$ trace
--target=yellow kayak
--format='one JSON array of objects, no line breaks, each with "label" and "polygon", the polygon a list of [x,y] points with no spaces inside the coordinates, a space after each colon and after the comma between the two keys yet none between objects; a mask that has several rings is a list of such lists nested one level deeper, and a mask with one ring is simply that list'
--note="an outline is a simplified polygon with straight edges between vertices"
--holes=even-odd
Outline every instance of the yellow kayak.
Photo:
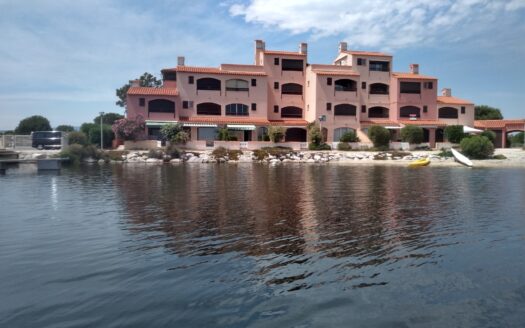
[{"label": "yellow kayak", "polygon": [[409,164],[409,167],[419,167],[426,166],[430,164],[430,160],[427,158],[424,158],[420,159],[413,161]]}]

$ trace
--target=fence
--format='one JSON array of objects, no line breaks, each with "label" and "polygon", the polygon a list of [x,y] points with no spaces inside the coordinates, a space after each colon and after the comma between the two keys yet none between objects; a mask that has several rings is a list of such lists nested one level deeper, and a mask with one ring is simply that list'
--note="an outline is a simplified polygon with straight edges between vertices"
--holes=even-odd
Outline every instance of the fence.
[{"label": "fence", "polygon": [[0,149],[13,148],[31,148],[32,144],[32,139],[31,135],[4,135],[0,136]]}]

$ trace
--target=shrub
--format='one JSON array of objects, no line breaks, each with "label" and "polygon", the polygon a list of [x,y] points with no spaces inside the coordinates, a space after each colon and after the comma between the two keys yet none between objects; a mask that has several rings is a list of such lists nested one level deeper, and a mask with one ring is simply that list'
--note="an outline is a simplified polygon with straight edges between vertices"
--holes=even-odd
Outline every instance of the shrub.
[{"label": "shrub", "polygon": [[371,126],[368,130],[368,135],[371,140],[373,143],[375,148],[382,149],[388,148],[389,147],[390,137],[390,132],[385,128],[381,126],[375,125],[376,126]]},{"label": "shrub", "polygon": [[178,144],[186,144],[190,139],[190,137],[188,133],[184,131],[179,131],[175,136],[173,140],[171,140],[173,143]]},{"label": "shrub", "polygon": [[424,141],[424,133],[422,128],[417,126],[412,125],[408,125],[404,127],[403,127],[400,132],[402,140],[409,143],[414,144],[418,144]]},{"label": "shrub", "polygon": [[128,154],[128,152],[126,151],[122,151],[112,150],[104,153],[105,157],[107,157],[108,160],[118,161],[122,161],[123,160],[122,156]]},{"label": "shrub", "polygon": [[[100,146],[100,125],[93,124],[95,125],[90,126],[87,136],[88,138],[88,142],[94,145]],[[102,126],[103,136],[103,144],[104,148],[109,148],[112,146],[112,142],[114,138],[114,134],[111,127],[108,125],[104,125]]]},{"label": "shrub", "polygon": [[180,133],[182,130],[182,125],[179,123],[174,124],[172,123],[168,123],[170,124],[166,124],[161,127],[160,132],[161,136],[166,140],[173,142],[179,132]]},{"label": "shrub", "polygon": [[308,135],[310,143],[317,145],[321,144],[323,140],[320,128],[319,127],[316,123],[311,123],[313,124],[309,124],[307,128],[308,132]]},{"label": "shrub", "polygon": [[467,135],[463,132],[463,126],[461,125],[449,125],[451,126],[447,126],[444,130],[444,134],[447,140],[452,143],[460,143],[463,138]]},{"label": "shrub", "polygon": [[229,160],[237,160],[239,159],[239,155],[243,152],[239,150],[232,150],[222,147],[217,147],[212,151],[212,155],[217,159],[223,157],[228,157]]},{"label": "shrub", "polygon": [[158,149],[150,149],[148,153],[148,158],[161,159],[165,158],[164,157],[164,152],[162,150]]},{"label": "shrub", "polygon": [[357,136],[355,131],[351,130],[342,135],[339,141],[347,143],[348,142],[358,142],[359,140],[359,138]]},{"label": "shrub", "polygon": [[349,143],[347,142],[339,142],[337,146],[337,150],[344,151],[348,151],[352,149]]},{"label": "shrub", "polygon": [[320,144],[310,143],[308,146],[309,150],[331,150],[331,146],[325,143]]},{"label": "shrub", "polygon": [[258,160],[264,160],[267,156],[268,158],[268,154],[265,150],[261,149],[257,149],[253,151],[253,156]]},{"label": "shrub", "polygon": [[124,140],[142,140],[145,136],[145,130],[146,126],[145,121],[142,116],[138,115],[134,120],[125,118],[118,120],[116,120],[112,126],[113,131],[118,138]]},{"label": "shrub", "polygon": [[283,127],[281,126],[270,126],[268,130],[268,135],[271,141],[275,143],[276,142],[281,142],[284,137],[284,133],[285,131]]},{"label": "shrub", "polygon": [[492,158],[492,159],[503,160],[508,158],[506,156],[502,154],[497,154],[499,155],[494,155]]},{"label": "shrub", "polygon": [[278,147],[264,147],[260,149],[254,150],[253,154],[256,159],[259,160],[263,160],[269,156],[270,155],[278,157],[293,153],[293,152],[292,148],[288,147],[280,146],[276,146]]},{"label": "shrub", "polygon": [[89,142],[88,141],[86,134],[82,132],[72,132],[68,133],[68,141],[70,145],[75,144],[85,145]]},{"label": "shrub", "polygon": [[95,147],[91,145],[84,146],[79,144],[72,144],[62,150],[58,155],[58,157],[69,158],[70,162],[74,164],[79,164],[82,160],[90,157],[94,159],[100,159],[102,155],[100,151]]},{"label": "shrub", "polygon": [[496,138],[496,133],[492,131],[488,130],[486,130],[481,133],[480,132],[480,136],[484,136],[488,138],[493,144]]},{"label": "shrub", "polygon": [[462,151],[465,155],[471,158],[478,159],[484,159],[488,158],[493,154],[494,150],[494,146],[487,137],[483,136],[472,136],[464,139],[460,143]]},{"label": "shrub", "polygon": [[439,152],[438,156],[447,158],[452,157],[453,157],[453,155],[451,151],[449,150],[445,150],[447,149],[442,148],[440,154]]},{"label": "shrub", "polygon": [[166,151],[165,151],[167,155],[168,155],[172,158],[180,158],[181,156],[181,151],[174,145],[176,144],[170,144],[167,148],[166,146]]}]

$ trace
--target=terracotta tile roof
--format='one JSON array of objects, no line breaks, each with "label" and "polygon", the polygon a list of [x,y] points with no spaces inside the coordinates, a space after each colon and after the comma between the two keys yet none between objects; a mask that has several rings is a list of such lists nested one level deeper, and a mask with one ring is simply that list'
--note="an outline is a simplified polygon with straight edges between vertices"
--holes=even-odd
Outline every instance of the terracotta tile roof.
[{"label": "terracotta tile roof", "polygon": [[462,99],[455,97],[449,96],[451,97],[445,96],[438,96],[437,99],[437,103],[443,104],[460,105],[468,105],[473,104],[471,101]]},{"label": "terracotta tile roof", "polygon": [[179,94],[177,89],[175,88],[162,87],[158,88],[146,87],[130,87],[127,93],[129,95],[147,95],[168,96],[178,96]]},{"label": "terracotta tile roof", "polygon": [[416,79],[420,80],[427,79],[437,80],[437,78],[436,77],[428,76],[418,74],[399,72],[394,72],[393,71],[392,76],[399,79]]},{"label": "terracotta tile roof", "polygon": [[210,74],[233,75],[256,76],[264,76],[268,75],[264,72],[256,71],[248,71],[222,70],[218,68],[212,67],[202,67],[182,66],[178,66],[175,68],[161,70],[164,72],[168,71],[185,72],[193,73]]},{"label": "terracotta tile roof", "polygon": [[361,75],[357,72],[349,70],[337,70],[339,71],[333,70],[334,71],[326,70],[322,70],[314,69],[312,70],[315,74],[326,76],[324,75],[341,76],[357,76]]},{"label": "terracotta tile roof", "polygon": [[226,124],[245,124],[264,125],[268,125],[269,121],[264,118],[236,117],[214,116],[197,116],[187,117],[181,116],[180,119],[181,122],[196,123],[203,123]]},{"label": "terracotta tile roof", "polygon": [[418,120],[399,120],[398,122],[404,125],[408,125],[427,126],[444,126],[448,125],[444,122],[439,120],[419,119],[416,119]]},{"label": "terracotta tile roof", "polygon": [[515,129],[519,129],[523,130],[524,128],[525,123],[525,119],[510,119],[506,120],[476,120],[474,123],[474,127],[477,128],[483,128],[481,129],[490,128],[506,128],[504,127]]},{"label": "terracotta tile roof", "polygon": [[346,50],[348,51],[343,51],[341,52],[353,55],[369,56],[373,56],[390,57],[392,57],[392,55],[386,53],[380,52],[368,51],[364,51]]},{"label": "terracotta tile roof", "polygon": [[361,124],[368,125],[372,125],[391,126],[398,126],[400,125],[396,122],[386,119],[367,119],[369,120],[364,120],[360,121]]},{"label": "terracotta tile roof", "polygon": [[298,52],[284,51],[270,50],[266,50],[262,52],[265,54],[272,55],[276,55],[293,56],[306,56],[306,54],[302,54]]},{"label": "terracotta tile roof", "polygon": [[295,120],[291,119],[286,119],[282,120],[269,120],[269,123],[272,125],[283,126],[307,126],[308,124],[309,123],[305,120],[299,119]]}]

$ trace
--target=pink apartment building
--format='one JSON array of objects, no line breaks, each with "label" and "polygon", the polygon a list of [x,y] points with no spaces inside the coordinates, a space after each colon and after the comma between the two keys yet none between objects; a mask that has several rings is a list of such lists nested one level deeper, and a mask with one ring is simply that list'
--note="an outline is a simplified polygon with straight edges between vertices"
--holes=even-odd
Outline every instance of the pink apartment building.
[{"label": "pink apartment building", "polygon": [[218,128],[226,126],[239,142],[258,144],[271,126],[283,126],[285,130],[285,142],[298,142],[304,145],[307,140],[306,124],[316,121],[320,122],[325,140],[330,143],[339,141],[340,137],[350,129],[354,130],[363,142],[369,141],[366,134],[367,128],[373,125],[382,125],[391,130],[394,141],[398,136],[397,130],[406,125],[416,125],[424,128],[426,141],[432,147],[444,141],[443,130],[446,125],[459,124],[474,127],[474,103],[452,96],[450,89],[446,89],[438,96],[438,80],[434,77],[421,75],[417,64],[410,65],[409,72],[392,72],[393,57],[385,53],[348,50],[345,42],[340,42],[338,55],[332,64],[309,64],[307,60],[307,43],[301,43],[297,52],[267,50],[263,41],[255,40],[255,65],[222,64],[219,68],[186,66],[184,57],[179,57],[177,67],[162,70],[164,85],[160,88],[138,87],[138,81],[133,81],[127,97],[127,118],[133,118],[140,115],[146,119],[148,137],[154,139],[159,137],[160,126],[178,121],[191,135],[190,147],[203,148],[216,138]]}]

